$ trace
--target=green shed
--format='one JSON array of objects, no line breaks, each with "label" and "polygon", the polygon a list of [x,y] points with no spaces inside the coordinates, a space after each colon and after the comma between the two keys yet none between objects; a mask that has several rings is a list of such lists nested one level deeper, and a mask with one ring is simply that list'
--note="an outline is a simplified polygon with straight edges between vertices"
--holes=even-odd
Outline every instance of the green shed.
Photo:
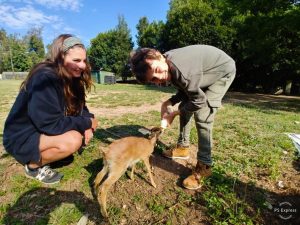
[{"label": "green shed", "polygon": [[91,72],[93,81],[99,84],[115,84],[116,82],[115,74],[111,72],[99,70],[95,70]]}]

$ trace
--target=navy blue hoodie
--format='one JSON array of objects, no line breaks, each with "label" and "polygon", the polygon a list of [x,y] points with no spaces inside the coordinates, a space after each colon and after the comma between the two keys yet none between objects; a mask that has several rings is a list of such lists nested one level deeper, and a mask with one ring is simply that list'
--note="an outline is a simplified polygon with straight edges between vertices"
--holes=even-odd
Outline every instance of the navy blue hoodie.
[{"label": "navy blue hoodie", "polygon": [[[83,134],[85,130],[91,128],[91,117],[95,117],[88,110],[86,105],[79,116],[65,116],[65,106],[62,82],[53,69],[49,67],[44,67],[37,70],[26,85],[26,90],[22,89],[19,93],[5,122],[3,136],[3,143],[8,153],[12,154],[19,162],[26,162],[32,160],[30,154],[30,149],[22,148],[23,143],[25,143],[29,137],[35,137],[39,139],[40,134],[53,135],[59,135],[71,130],[75,130]],[[39,147],[37,146],[32,146],[33,150]],[[36,140],[31,143],[40,143]]]}]

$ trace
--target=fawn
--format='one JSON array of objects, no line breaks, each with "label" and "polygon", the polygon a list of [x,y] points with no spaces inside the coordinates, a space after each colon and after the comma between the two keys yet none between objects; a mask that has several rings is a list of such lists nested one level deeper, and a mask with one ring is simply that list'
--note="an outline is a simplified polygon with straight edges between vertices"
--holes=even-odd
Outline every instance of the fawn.
[{"label": "fawn", "polygon": [[[143,137],[127,137],[119,139],[110,144],[106,150],[103,150],[104,155],[103,158],[103,169],[98,173],[94,182],[94,190],[101,208],[101,214],[105,217],[109,217],[106,208],[106,203],[107,193],[109,189],[126,171],[128,167],[132,167],[130,178],[133,180],[135,165],[138,161],[142,160],[144,163],[148,172],[152,186],[156,188],[151,172],[149,160],[150,156],[154,150],[154,147],[159,136],[162,133],[163,129],[159,127],[152,128],[148,139]],[[106,174],[108,174],[106,179],[100,184]]]}]

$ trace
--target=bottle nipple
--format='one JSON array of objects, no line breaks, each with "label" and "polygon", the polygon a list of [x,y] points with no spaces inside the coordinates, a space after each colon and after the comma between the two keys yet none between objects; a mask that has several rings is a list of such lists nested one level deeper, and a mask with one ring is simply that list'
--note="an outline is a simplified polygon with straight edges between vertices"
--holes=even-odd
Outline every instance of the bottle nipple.
[{"label": "bottle nipple", "polygon": [[162,119],[161,122],[161,128],[166,129],[168,125],[168,121],[166,119]]}]

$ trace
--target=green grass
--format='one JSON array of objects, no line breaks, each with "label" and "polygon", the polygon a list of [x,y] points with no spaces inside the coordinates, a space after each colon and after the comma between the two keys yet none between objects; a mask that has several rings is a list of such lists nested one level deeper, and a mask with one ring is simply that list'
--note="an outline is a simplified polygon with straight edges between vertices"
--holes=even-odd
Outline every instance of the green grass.
[{"label": "green grass", "polygon": [[[214,128],[214,143],[213,156],[214,160],[213,175],[204,181],[204,186],[202,191],[193,192],[180,188],[181,176],[173,175],[172,179],[161,177],[159,183],[162,189],[156,190],[148,184],[148,178],[143,164],[138,163],[134,184],[129,180],[127,176],[123,176],[110,191],[108,204],[109,220],[111,224],[179,224],[183,221],[199,214],[206,216],[206,220],[213,224],[268,224],[268,218],[264,217],[265,213],[271,213],[266,208],[267,196],[279,197],[269,185],[275,185],[278,180],[283,178],[283,172],[292,170],[295,159],[295,148],[285,132],[300,133],[300,126],[294,121],[299,121],[300,100],[291,100],[281,104],[276,104],[272,102],[259,102],[243,104],[226,104],[217,113]],[[99,206],[92,194],[91,187],[96,174],[100,171],[102,164],[102,156],[100,148],[107,146],[110,138],[115,138],[111,132],[121,136],[136,135],[141,136],[137,130],[141,127],[148,127],[159,125],[160,117],[158,110],[145,113],[133,113],[129,112],[112,118],[103,116],[99,117],[99,127],[92,142],[85,149],[81,155],[76,154],[73,163],[56,169],[65,174],[62,183],[49,187],[43,185],[36,181],[25,178],[21,167],[9,156],[2,156],[0,160],[0,180],[2,187],[0,194],[0,224],[76,224],[82,215],[89,214],[89,219],[94,225],[103,220],[99,213]],[[113,109],[119,106],[133,107],[148,104],[155,104],[174,93],[174,89],[151,86],[116,84],[118,85],[102,85],[96,84],[96,88],[88,96],[88,104],[96,109],[104,107]],[[5,119],[17,94],[20,81],[13,81],[1,80],[0,85],[0,127],[2,132]],[[176,144],[179,120],[175,120],[171,128],[167,129],[156,148],[157,155],[168,145]],[[196,129],[192,128],[191,143],[197,145]],[[158,180],[159,173],[153,179]]]},{"label": "green grass", "polygon": [[21,82],[20,80],[0,80],[0,91],[1,95],[0,102],[0,139],[2,144],[2,139],[4,124],[4,122],[13,103],[18,93]]},{"label": "green grass", "polygon": [[71,224],[74,220],[75,218],[75,221],[80,219],[81,215],[80,211],[76,208],[74,204],[67,204],[63,203],[61,206],[52,212],[50,218],[49,223],[52,224],[56,224],[67,225]]},{"label": "green grass", "polygon": [[[163,97],[168,96],[166,95],[175,91],[171,88],[160,87],[154,86],[132,85],[128,84],[118,85],[101,85],[97,84],[96,89],[92,89],[88,99],[89,104],[93,107],[99,107],[114,108],[120,106],[140,106],[146,103],[150,105],[160,102]],[[154,94],[152,93],[157,92]]]}]

